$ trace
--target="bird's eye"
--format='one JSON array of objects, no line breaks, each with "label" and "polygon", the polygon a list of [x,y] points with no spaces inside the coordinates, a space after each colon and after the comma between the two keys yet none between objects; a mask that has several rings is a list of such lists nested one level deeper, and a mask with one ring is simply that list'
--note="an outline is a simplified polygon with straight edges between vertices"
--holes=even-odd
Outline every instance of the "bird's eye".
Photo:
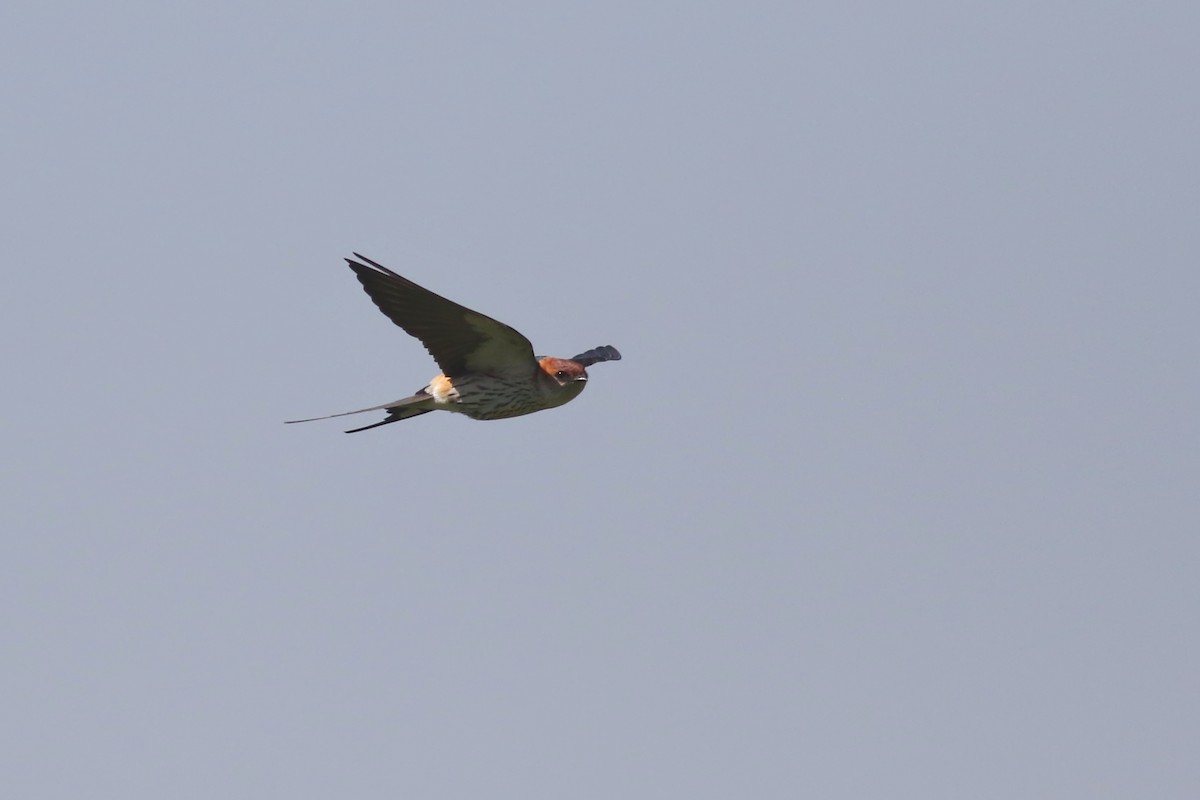
[{"label": "bird's eye", "polygon": [[565,379],[567,376],[567,372],[560,370],[555,373],[555,377],[559,379]]}]

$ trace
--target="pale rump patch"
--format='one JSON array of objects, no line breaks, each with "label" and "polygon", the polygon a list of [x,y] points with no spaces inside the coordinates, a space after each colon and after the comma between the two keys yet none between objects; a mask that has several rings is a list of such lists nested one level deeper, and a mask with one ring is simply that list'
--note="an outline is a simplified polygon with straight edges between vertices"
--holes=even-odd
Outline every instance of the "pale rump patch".
[{"label": "pale rump patch", "polygon": [[430,383],[427,391],[434,399],[437,404],[449,404],[459,402],[459,392],[454,386],[452,380],[443,374],[438,374]]}]

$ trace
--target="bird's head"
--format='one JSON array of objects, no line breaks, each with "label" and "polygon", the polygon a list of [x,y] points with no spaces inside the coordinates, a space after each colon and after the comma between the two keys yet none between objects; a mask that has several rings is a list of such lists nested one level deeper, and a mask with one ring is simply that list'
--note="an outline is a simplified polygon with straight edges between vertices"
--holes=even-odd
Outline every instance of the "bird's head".
[{"label": "bird's head", "polygon": [[560,405],[578,396],[585,388],[588,378],[586,367],[602,361],[619,360],[621,356],[613,347],[605,346],[582,354],[572,359],[563,359],[551,357],[538,357],[538,363],[542,374],[539,382],[543,388],[543,392],[554,405]]},{"label": "bird's head", "polygon": [[584,365],[574,360],[549,357],[541,357],[538,362],[542,371],[551,378],[560,387],[578,387],[577,392],[581,391],[588,378]]}]

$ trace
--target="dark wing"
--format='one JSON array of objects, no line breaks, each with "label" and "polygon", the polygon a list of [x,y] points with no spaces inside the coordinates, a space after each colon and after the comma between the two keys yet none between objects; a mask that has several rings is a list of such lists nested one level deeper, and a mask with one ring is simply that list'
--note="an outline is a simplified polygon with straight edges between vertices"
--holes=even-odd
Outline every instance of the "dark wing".
[{"label": "dark wing", "polygon": [[531,342],[513,328],[431,292],[356,252],[355,257],[366,263],[345,259],[371,299],[389,319],[422,342],[446,375],[452,378],[468,372],[521,369],[536,370],[537,366]]},{"label": "dark wing", "polygon": [[621,355],[614,347],[605,345],[589,350],[584,353],[575,356],[572,360],[581,363],[585,368],[593,364],[608,361],[612,361],[621,360]]}]

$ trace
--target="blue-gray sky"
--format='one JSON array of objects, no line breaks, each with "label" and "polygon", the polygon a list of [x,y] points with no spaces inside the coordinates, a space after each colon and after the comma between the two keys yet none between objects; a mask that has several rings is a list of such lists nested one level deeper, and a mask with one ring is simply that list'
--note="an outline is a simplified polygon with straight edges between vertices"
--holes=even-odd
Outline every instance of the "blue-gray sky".
[{"label": "blue-gray sky", "polygon": [[[1200,790],[1199,506],[1200,11],[1195,3],[1041,2],[1033,3],[241,3],[17,3],[0,12],[3,360],[0,775],[13,798],[840,798],[1195,797]],[[566,355],[611,342],[626,359],[595,367],[583,397],[556,411],[490,424],[441,413],[346,437],[342,420],[285,427],[281,421],[388,401],[422,386],[437,370],[420,345],[378,314],[340,259],[354,250],[523,331],[542,353]]]}]

